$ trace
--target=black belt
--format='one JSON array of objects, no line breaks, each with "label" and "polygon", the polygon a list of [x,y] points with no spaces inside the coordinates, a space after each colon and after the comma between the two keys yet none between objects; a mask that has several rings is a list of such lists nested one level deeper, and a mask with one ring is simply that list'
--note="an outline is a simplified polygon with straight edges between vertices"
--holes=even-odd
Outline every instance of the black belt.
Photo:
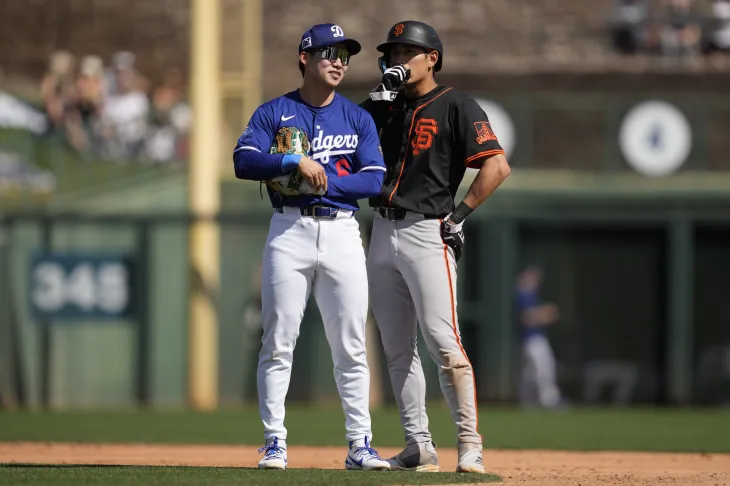
[{"label": "black belt", "polygon": [[[331,207],[331,206],[314,205],[312,206],[302,207],[298,208],[302,216],[305,216],[323,219],[334,219],[338,216],[339,208]],[[284,211],[282,207],[278,207],[274,209],[279,213],[283,213]]]},{"label": "black belt", "polygon": [[[382,217],[390,221],[396,221],[405,219],[406,215],[409,214],[407,210],[401,208],[387,207],[379,207],[378,211]],[[424,219],[440,219],[440,216],[428,215],[423,214]]]}]

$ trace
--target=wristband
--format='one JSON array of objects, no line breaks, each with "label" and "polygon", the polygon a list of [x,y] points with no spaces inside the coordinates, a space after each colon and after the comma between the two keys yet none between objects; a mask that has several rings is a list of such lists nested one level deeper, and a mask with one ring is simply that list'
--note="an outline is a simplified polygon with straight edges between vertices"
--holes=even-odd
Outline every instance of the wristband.
[{"label": "wristband", "polygon": [[451,214],[449,218],[449,222],[451,222],[455,224],[459,224],[463,222],[466,218],[474,210],[462,201]]},{"label": "wristband", "polygon": [[297,167],[299,163],[302,156],[301,154],[285,154],[282,159],[282,170],[289,171]]}]

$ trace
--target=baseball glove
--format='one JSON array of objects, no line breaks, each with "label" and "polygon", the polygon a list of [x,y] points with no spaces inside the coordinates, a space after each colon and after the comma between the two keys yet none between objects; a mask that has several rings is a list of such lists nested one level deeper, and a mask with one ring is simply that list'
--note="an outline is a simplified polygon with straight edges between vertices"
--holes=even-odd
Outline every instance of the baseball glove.
[{"label": "baseball glove", "polygon": [[[303,131],[296,127],[282,127],[277,133],[274,142],[270,148],[269,154],[300,154],[308,157],[311,146],[307,134]],[[289,196],[308,195],[315,194],[320,195],[325,194],[323,190],[317,191],[305,180],[297,170],[294,170],[290,173],[275,177],[266,181],[266,185],[283,196]]]},{"label": "baseball glove", "polygon": [[301,174],[296,170],[290,172],[292,173],[276,177],[266,181],[268,187],[284,196],[313,195],[323,195],[325,190],[315,190]]}]

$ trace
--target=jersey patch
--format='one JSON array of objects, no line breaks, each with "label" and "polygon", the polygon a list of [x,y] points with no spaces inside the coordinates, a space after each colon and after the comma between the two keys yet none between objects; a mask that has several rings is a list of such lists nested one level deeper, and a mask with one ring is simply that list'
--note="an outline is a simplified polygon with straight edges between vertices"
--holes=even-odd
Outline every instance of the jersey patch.
[{"label": "jersey patch", "polygon": [[476,141],[480,145],[485,143],[488,141],[496,141],[498,140],[496,136],[492,130],[489,122],[483,121],[473,122],[477,134]]},{"label": "jersey patch", "polygon": [[310,144],[306,132],[296,127],[286,126],[288,127],[281,127],[276,134],[274,142],[270,148],[269,154],[301,154],[307,156],[310,154]]},{"label": "jersey patch", "polygon": [[435,119],[425,118],[418,119],[415,129],[415,136],[411,143],[413,150],[413,155],[417,155],[431,147],[433,143],[434,135],[438,134],[438,124]]}]

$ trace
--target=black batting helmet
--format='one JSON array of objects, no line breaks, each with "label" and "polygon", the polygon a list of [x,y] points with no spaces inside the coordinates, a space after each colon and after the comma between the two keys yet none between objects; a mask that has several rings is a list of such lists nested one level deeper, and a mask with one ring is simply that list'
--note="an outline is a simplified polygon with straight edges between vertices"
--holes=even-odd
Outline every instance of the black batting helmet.
[{"label": "black batting helmet", "polygon": [[389,31],[386,42],[379,45],[376,49],[385,54],[384,61],[389,64],[388,53],[391,44],[397,43],[401,43],[413,45],[429,49],[436,50],[439,54],[439,58],[434,68],[435,72],[439,71],[442,65],[443,51],[443,45],[435,29],[427,24],[417,21],[403,21],[394,25]]}]

